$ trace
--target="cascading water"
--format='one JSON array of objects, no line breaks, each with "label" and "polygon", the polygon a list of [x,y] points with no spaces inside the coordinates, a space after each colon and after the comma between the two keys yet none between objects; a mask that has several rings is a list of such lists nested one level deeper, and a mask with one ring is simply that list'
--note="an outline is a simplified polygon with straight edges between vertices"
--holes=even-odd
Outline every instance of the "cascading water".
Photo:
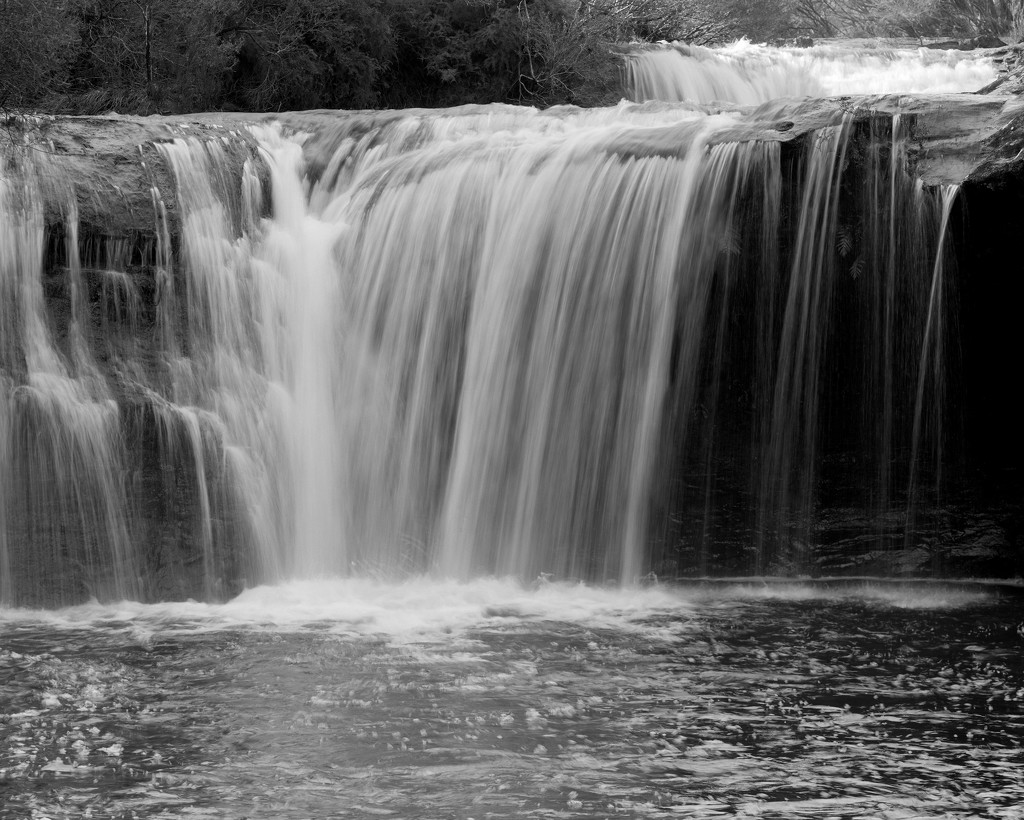
[{"label": "cascading water", "polygon": [[[67,602],[85,597],[226,596],[248,584],[327,575],[547,576],[630,583],[645,574],[812,573],[828,555],[815,529],[822,506],[866,509],[876,543],[895,545],[916,537],[914,507],[930,483],[942,436],[943,238],[953,191],[928,191],[908,173],[906,120],[841,118],[803,140],[781,142],[785,107],[711,115],[682,106],[622,104],[614,109],[537,111],[498,106],[450,111],[296,117],[231,133],[187,135],[157,146],[174,184],[153,187],[154,237],[140,250],[108,237],[81,254],[74,198],[47,177],[48,197],[62,203],[61,238],[46,226],[36,159],[8,164],[0,178],[3,370],[0,376],[0,596],[4,602]],[[153,276],[149,284],[130,271],[141,260]],[[856,469],[836,468],[853,451],[861,454]],[[751,46],[736,47],[745,60],[764,57]],[[65,263],[44,277],[48,257]]]},{"label": "cascading water", "polygon": [[[910,470],[937,426],[923,417],[939,347],[933,265],[941,241],[937,199],[906,175],[902,128],[859,136],[868,157],[856,173],[846,170],[853,124],[844,121],[818,132],[803,155],[771,141],[728,142],[740,116],[624,105],[613,111],[546,113],[498,108],[367,122],[340,116],[333,128],[307,137],[264,126],[232,139],[185,137],[159,147],[174,176],[182,238],[172,260],[160,190],[156,192],[155,365],[129,346],[115,358],[86,340],[73,211],[66,214],[70,322],[64,351],[54,344],[42,295],[44,227],[30,167],[4,179],[4,287],[11,293],[5,318],[5,540],[0,543],[5,600],[75,599],[76,583],[100,597],[159,593],[136,580],[155,563],[192,593],[216,598],[241,584],[331,574],[554,577],[628,581],[648,572],[805,571],[812,565],[822,417],[837,410],[826,373],[854,348],[866,352],[859,398],[867,427],[848,432],[848,444],[865,445],[883,482],[863,503],[877,510],[909,503],[891,470]],[[125,453],[135,439],[152,442],[165,507],[179,524],[177,566],[142,537],[148,467]],[[103,314],[125,328],[145,323],[138,294],[109,258],[102,277]],[[841,301],[869,315],[842,328],[851,348],[833,340]],[[92,364],[97,354],[113,361],[114,392]],[[906,374],[920,383],[917,397],[896,388]],[[47,579],[48,588],[26,592],[26,578]]]},{"label": "cascading water", "polygon": [[[189,191],[183,233],[190,359],[173,385],[171,407],[199,405],[216,426],[225,450],[246,454],[229,460],[230,484],[258,490],[240,504],[250,532],[264,532],[261,577],[327,572],[429,570],[456,577],[487,573],[628,579],[641,573],[650,485],[663,416],[672,340],[680,320],[700,327],[719,229],[749,162],[766,150],[755,144],[738,159],[732,146],[705,153],[706,117],[688,117],[671,129],[681,158],[619,156],[615,129],[585,121],[574,124],[526,115],[511,133],[479,134],[480,122],[439,122],[442,140],[427,121],[418,145],[389,158],[356,159],[350,182],[332,189],[324,182],[312,200],[326,203],[319,212],[306,209],[299,144],[272,132],[258,133],[273,192],[272,219],[241,231],[208,202],[210,146],[185,140],[165,148],[181,189]],[[674,367],[688,381],[699,344],[691,344]],[[577,214],[569,224],[551,219],[551,213]],[[338,151],[351,152],[350,140],[341,139]]]}]

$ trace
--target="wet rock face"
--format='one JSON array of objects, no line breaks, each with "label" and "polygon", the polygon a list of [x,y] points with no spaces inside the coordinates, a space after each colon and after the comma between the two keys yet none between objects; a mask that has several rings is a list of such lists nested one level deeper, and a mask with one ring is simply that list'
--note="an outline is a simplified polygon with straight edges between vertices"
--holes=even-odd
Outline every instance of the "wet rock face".
[{"label": "wet rock face", "polygon": [[[182,208],[178,189],[160,144],[186,136],[217,145],[226,159],[219,172],[237,190],[247,162],[263,176],[256,209],[269,213],[267,170],[248,124],[277,120],[288,130],[310,134],[303,145],[310,176],[345,173],[330,162],[340,134],[365,134],[395,123],[410,112],[352,113],[312,112],[271,116],[212,114],[193,118],[51,117],[8,119],[3,180],[33,180],[30,194],[10,184],[1,217],[43,237],[39,259],[47,332],[33,354],[53,363],[33,366],[51,379],[46,386],[28,383],[26,356],[0,350],[0,496],[0,599],[35,605],[128,595],[144,598],[227,597],[261,576],[226,468],[212,456],[198,472],[196,452],[219,453],[222,443],[193,416],[163,414],[152,393],[171,396],[169,367],[188,366],[185,301],[168,311],[170,293],[182,294]],[[793,170],[813,148],[816,132],[848,115],[853,121],[843,197],[857,199],[869,176],[856,169],[872,160],[871,135],[891,135],[895,117],[910,131],[910,166],[927,186],[963,186],[951,226],[961,298],[962,358],[953,368],[962,390],[951,400],[965,430],[953,469],[967,476],[942,503],[914,513],[928,520],[929,538],[909,545],[901,534],[907,519],[892,520],[846,505],[850,449],[828,452],[823,471],[827,509],[801,531],[824,573],[932,572],[1002,575],[1019,574],[1022,518],[1017,500],[1024,449],[1016,420],[1013,387],[994,352],[1015,349],[1013,306],[1022,304],[1016,277],[1003,274],[1017,234],[1016,215],[1024,205],[1024,106],[1014,97],[960,95],[911,98],[840,98],[768,105],[712,137],[712,144],[764,142],[779,144],[783,168]],[[715,471],[717,482],[737,485],[716,514],[716,548],[698,557],[693,546],[709,531],[704,513],[671,512],[677,522],[660,535],[663,574],[748,570],[752,522],[743,514],[745,467],[732,463]],[[620,148],[621,155],[672,156],[683,151],[661,132]],[[57,395],[78,413],[73,429],[47,423],[48,401]],[[14,334],[24,320],[24,308],[1,312],[0,339]],[[856,277],[857,256],[840,241],[840,260],[851,283]],[[837,227],[858,236],[863,224],[848,220]],[[64,448],[65,461],[49,456],[48,443]],[[31,256],[34,240],[18,233],[24,253]],[[783,199],[793,209],[800,193],[790,190]],[[747,401],[742,387],[733,387],[736,401]],[[116,454],[105,462],[95,457],[99,450]],[[201,524],[195,513],[210,505]]]}]

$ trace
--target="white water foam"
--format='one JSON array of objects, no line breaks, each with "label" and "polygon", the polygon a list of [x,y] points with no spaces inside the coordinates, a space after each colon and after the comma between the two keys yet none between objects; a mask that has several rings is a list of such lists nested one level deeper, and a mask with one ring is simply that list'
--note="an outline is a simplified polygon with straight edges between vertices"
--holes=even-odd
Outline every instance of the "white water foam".
[{"label": "white water foam", "polygon": [[954,581],[938,583],[925,580],[910,580],[903,582],[873,579],[851,579],[838,578],[812,583],[786,580],[718,582],[691,590],[688,594],[693,602],[732,601],[768,601],[791,602],[816,601],[860,601],[874,605],[916,610],[931,610],[954,609],[994,602],[999,595],[993,588],[979,583]]},{"label": "white water foam", "polygon": [[686,596],[671,587],[617,588],[540,581],[532,589],[510,579],[480,579],[465,583],[421,578],[402,583],[388,583],[362,578],[297,581],[256,587],[221,605],[193,601],[147,604],[131,601],[103,604],[97,602],[56,610],[0,609],[0,625],[43,625],[56,629],[101,628],[128,629],[148,640],[155,633],[175,634],[238,629],[290,632],[310,630],[329,634],[386,636],[396,641],[450,641],[452,634],[481,624],[512,620],[584,624],[596,628],[630,629],[632,624],[657,614],[685,615],[692,607]]},{"label": "white water foam", "polygon": [[156,636],[236,630],[291,633],[308,632],[354,637],[379,636],[395,644],[422,643],[449,643],[473,628],[520,623],[569,624],[588,628],[642,633],[646,640],[678,641],[687,631],[687,624],[703,610],[740,605],[746,602],[858,601],[905,609],[955,609],[995,602],[999,596],[991,589],[920,583],[901,585],[866,581],[855,585],[824,586],[798,582],[708,583],[681,586],[657,583],[644,587],[608,587],[542,581],[529,587],[510,579],[485,578],[463,583],[420,578],[401,583],[342,578],[300,581],[256,587],[221,605],[193,601],[146,604],[130,601],[109,604],[91,603],[57,610],[0,608],[0,628],[41,626],[56,630],[89,628],[126,631],[139,643],[150,644]]}]

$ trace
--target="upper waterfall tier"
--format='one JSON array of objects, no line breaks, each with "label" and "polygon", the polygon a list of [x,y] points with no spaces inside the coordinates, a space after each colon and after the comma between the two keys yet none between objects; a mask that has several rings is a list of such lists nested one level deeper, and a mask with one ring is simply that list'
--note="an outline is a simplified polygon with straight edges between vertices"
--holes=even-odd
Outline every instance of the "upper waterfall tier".
[{"label": "upper waterfall tier", "polygon": [[990,50],[965,51],[921,48],[868,47],[844,43],[816,45],[808,48],[759,46],[742,40],[725,47],[709,48],[678,43],[641,49],[626,55],[625,80],[627,98],[637,101],[661,101],[755,105],[779,98],[883,94],[929,94],[979,91],[997,79],[997,67]]}]

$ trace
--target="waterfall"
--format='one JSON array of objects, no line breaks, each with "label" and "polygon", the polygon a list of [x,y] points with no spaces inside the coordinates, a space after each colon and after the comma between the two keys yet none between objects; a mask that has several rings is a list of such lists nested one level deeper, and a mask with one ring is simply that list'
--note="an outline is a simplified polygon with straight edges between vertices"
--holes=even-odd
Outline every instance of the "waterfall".
[{"label": "waterfall", "polygon": [[[4,510],[0,515],[5,531],[0,537],[0,594],[31,602],[63,596],[83,583],[92,594],[105,597],[138,595],[141,589],[129,527],[128,509],[122,479],[124,453],[120,436],[119,410],[93,357],[84,331],[87,321],[76,234],[77,215],[71,202],[64,214],[66,258],[59,285],[42,279],[46,240],[42,197],[33,165],[36,159],[28,154],[22,166],[0,171],[0,359],[3,363],[0,431],[3,435],[0,497]],[[46,315],[44,284],[55,289],[56,308],[64,315],[64,338],[56,338]],[[11,529],[27,542],[17,551],[18,567],[12,563]]]},{"label": "waterfall", "polygon": [[741,41],[715,49],[677,43],[634,51],[626,57],[624,76],[627,98],[637,101],[660,100],[705,104],[726,102],[744,105],[757,105],[782,97],[827,96],[902,93],[950,93],[979,90],[997,79],[996,66],[986,51],[966,52],[956,50],[852,46],[843,44],[827,44],[804,48],[778,48]]},{"label": "waterfall", "polygon": [[[141,250],[111,236],[91,245],[80,240],[74,198],[62,195],[61,236],[46,224],[38,163],[32,158],[0,171],[0,598],[7,603],[64,602],[95,597],[226,596],[246,585],[322,575],[546,576],[631,583],[645,574],[812,572],[819,557],[815,529],[821,505],[857,505],[882,517],[907,508],[924,483],[916,466],[940,437],[944,301],[940,254],[952,195],[927,190],[908,173],[905,122],[846,117],[800,141],[734,140],[737,127],[757,122],[757,114],[708,114],[685,107],[623,104],[613,109],[536,111],[501,106],[382,114],[292,115],[234,133],[188,134],[156,146],[173,184],[153,184],[153,234]],[[862,456],[854,471],[835,467],[852,451]]]}]

